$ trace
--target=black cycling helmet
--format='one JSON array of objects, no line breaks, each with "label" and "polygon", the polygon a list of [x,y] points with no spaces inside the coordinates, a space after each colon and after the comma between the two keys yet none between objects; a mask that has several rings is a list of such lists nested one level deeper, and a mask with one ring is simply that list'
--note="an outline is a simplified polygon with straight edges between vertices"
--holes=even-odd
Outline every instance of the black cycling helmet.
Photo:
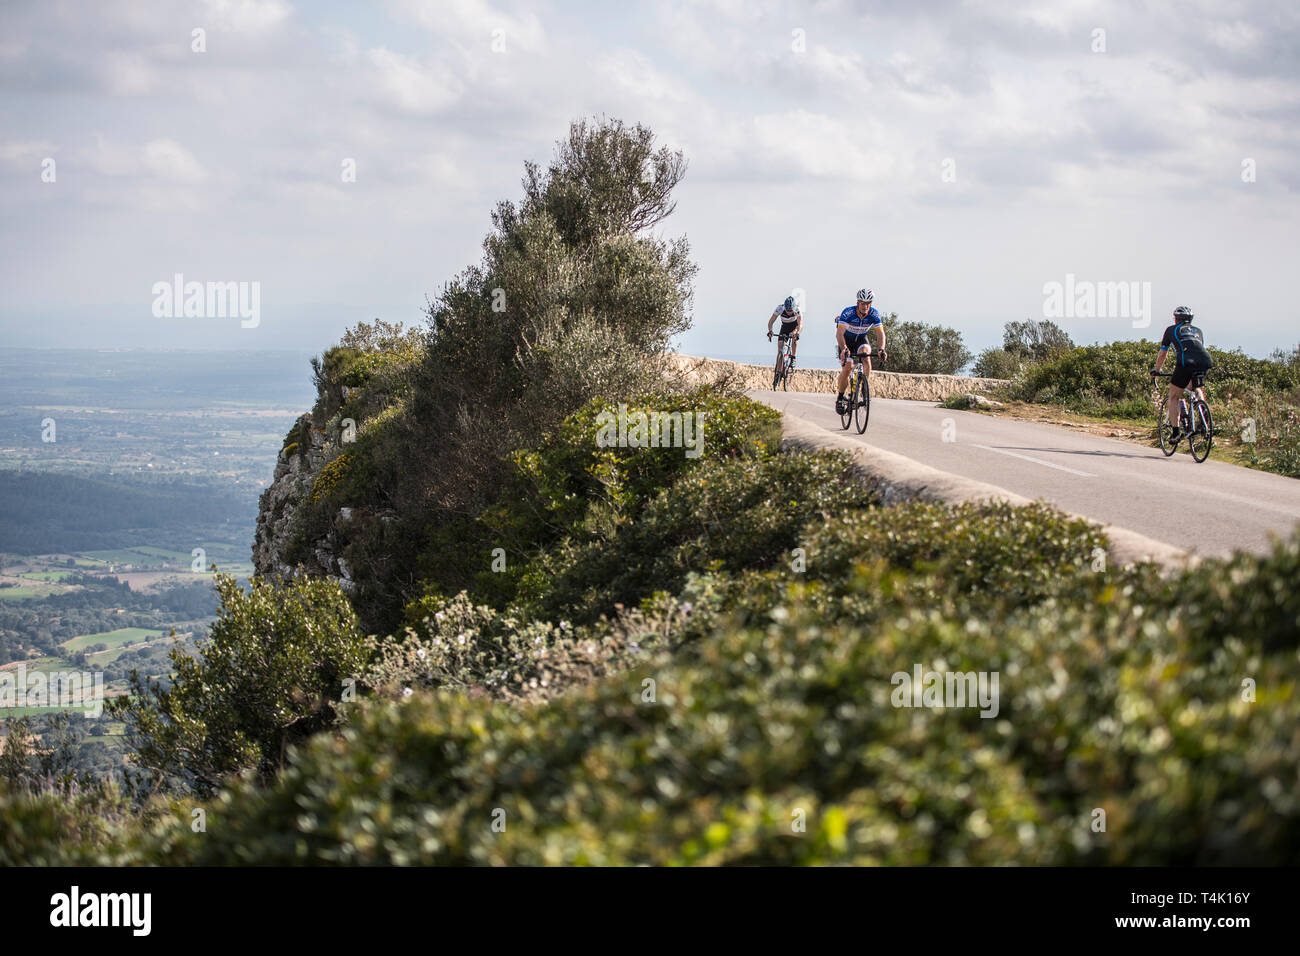
[{"label": "black cycling helmet", "polygon": [[1172,312],[1177,323],[1190,322],[1194,317],[1193,312],[1187,306],[1179,306]]},{"label": "black cycling helmet", "polygon": [[784,300],[784,311],[788,313],[795,311],[795,301],[792,295]]}]

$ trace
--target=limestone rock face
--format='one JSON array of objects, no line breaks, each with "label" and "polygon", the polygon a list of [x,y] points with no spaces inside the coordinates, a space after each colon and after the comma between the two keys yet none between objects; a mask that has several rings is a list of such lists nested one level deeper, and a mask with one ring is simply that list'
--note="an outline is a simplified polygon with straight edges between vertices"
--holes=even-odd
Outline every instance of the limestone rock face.
[{"label": "limestone rock face", "polygon": [[[948,375],[910,374],[873,370],[871,374],[871,392],[874,397],[926,401],[941,401],[951,396],[989,389],[1006,383],[1002,380]],[[669,367],[702,384],[722,378],[732,378],[745,389],[770,389],[772,382],[772,367],[681,355],[668,356]],[[796,367],[790,378],[790,391],[835,393],[838,371],[822,369],[804,369]]]},{"label": "limestone rock face", "polygon": [[309,412],[300,417],[290,433],[276,465],[271,483],[261,494],[252,557],[256,577],[285,581],[298,575],[334,579],[349,595],[356,594],[355,561],[349,549],[357,538],[373,539],[375,529],[386,529],[397,519],[393,512],[354,506],[341,506],[332,518],[323,534],[297,549],[295,564],[286,559],[297,532],[294,523],[295,513],[309,497],[319,474],[337,449],[328,442],[325,429],[316,427]]},{"label": "limestone rock face", "polygon": [[[310,493],[316,477],[326,460],[325,435],[321,429],[313,427],[311,414],[304,414],[298,419],[277,461],[271,483],[261,494],[252,554],[255,575],[275,579],[289,579],[296,571],[285,559],[293,531],[292,519],[296,510]],[[315,543],[310,550],[317,566],[304,566],[304,572],[337,576],[332,565],[330,542],[326,539]]]}]

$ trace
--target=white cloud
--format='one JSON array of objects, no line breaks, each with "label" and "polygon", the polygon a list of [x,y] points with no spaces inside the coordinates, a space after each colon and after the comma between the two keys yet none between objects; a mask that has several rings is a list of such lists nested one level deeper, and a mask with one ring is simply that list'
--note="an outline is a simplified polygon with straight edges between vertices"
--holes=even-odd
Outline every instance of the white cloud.
[{"label": "white cloud", "polygon": [[371,70],[371,77],[382,93],[384,101],[402,111],[420,115],[435,113],[456,102],[463,91],[463,84],[437,59],[422,61],[382,48],[368,50],[367,56]]},{"label": "white cloud", "polygon": [[0,142],[0,162],[17,167],[31,165],[38,162],[43,158],[53,156],[59,148],[52,142],[47,140],[11,140]]},{"label": "white cloud", "polygon": [[519,15],[501,12],[484,0],[402,0],[396,5],[403,14],[437,36],[451,38],[463,44],[490,51],[494,31],[500,30],[505,41],[506,55],[514,51],[539,52],[546,46],[545,32],[537,15],[531,12]]},{"label": "white cloud", "polygon": [[218,28],[245,33],[263,33],[273,30],[286,21],[292,12],[292,8],[281,0],[204,0],[203,5],[212,21]]},{"label": "white cloud", "polygon": [[885,141],[878,123],[869,117],[843,118],[802,110],[787,113],[759,115],[752,119],[752,150],[747,153],[748,160],[775,173],[865,183],[882,183],[899,168],[895,147]]},{"label": "white cloud", "polygon": [[209,176],[194,155],[177,142],[167,139],[152,140],[143,147],[142,155],[144,168],[157,177],[182,184],[193,184],[205,181]]}]

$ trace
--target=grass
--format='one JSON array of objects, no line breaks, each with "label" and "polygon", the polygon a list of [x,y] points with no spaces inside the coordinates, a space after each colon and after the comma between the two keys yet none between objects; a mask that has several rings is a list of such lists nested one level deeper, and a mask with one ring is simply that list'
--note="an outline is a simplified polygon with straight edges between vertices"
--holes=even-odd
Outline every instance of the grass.
[{"label": "grass", "polygon": [[[63,589],[54,585],[42,584],[28,586],[22,586],[0,589],[0,601],[20,601],[48,596],[55,593],[62,593]],[[75,590],[75,587],[71,587],[67,590]]]},{"label": "grass", "polygon": [[[144,646],[143,642],[142,644],[129,647],[125,645],[96,652],[87,655],[87,662],[93,666],[102,666],[113,662],[126,653]],[[180,642],[191,635],[178,632],[176,639]],[[148,639],[149,642],[166,639],[164,634],[160,633],[159,637]]]},{"label": "grass", "polygon": [[66,570],[59,571],[51,571],[29,572],[20,574],[19,577],[31,580],[51,582],[60,582],[77,572]]},{"label": "grass", "polygon": [[44,656],[23,661],[5,665],[4,669],[0,669],[0,673],[7,669],[15,669],[19,663],[25,664],[28,672],[56,669],[66,664],[63,658]]},{"label": "grass", "polygon": [[122,647],[129,641],[150,641],[167,633],[161,630],[133,627],[118,629],[108,632],[80,636],[63,642],[60,646],[74,653],[97,643],[105,643],[113,647]]}]

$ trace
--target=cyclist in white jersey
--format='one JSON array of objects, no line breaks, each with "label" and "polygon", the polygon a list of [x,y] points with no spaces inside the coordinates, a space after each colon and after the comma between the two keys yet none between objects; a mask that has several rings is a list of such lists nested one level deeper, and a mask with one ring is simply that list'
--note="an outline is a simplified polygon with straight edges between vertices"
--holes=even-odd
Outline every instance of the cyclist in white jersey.
[{"label": "cyclist in white jersey", "polygon": [[[769,320],[767,335],[770,342],[773,336],[773,327],[779,318],[782,323],[779,332],[780,337],[791,337],[791,353],[789,367],[793,371],[797,349],[797,344],[802,325],[802,313],[797,307],[793,296],[787,298],[775,308]],[[778,364],[780,361],[780,343],[778,339]]]}]

